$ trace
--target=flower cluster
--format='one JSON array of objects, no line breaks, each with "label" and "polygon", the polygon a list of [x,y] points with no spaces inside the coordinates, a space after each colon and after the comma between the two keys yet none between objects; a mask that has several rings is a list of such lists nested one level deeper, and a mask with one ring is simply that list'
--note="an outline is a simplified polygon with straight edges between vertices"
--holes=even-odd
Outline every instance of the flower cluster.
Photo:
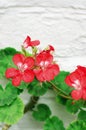
[{"label": "flower cluster", "polygon": [[[54,63],[53,59],[53,55],[51,54],[52,50],[53,52],[54,50],[53,46],[49,45],[48,49],[44,50],[42,50],[42,51],[38,53],[36,51],[36,54],[35,55],[31,54],[33,56],[26,56],[23,54],[15,54],[12,59],[14,63],[17,67],[18,68],[9,68],[7,69],[5,75],[6,73],[6,78],[12,78],[12,84],[15,86],[19,86],[22,80],[23,81],[27,83],[31,82],[33,81],[35,77],[41,82],[53,80],[55,76],[59,73],[59,66],[55,63]],[[28,35],[23,44],[24,49],[25,48],[30,47],[32,47],[32,49],[36,48],[34,47],[40,44],[40,41],[39,40],[31,41],[31,39]],[[37,50],[37,48],[35,49]]]},{"label": "flower cluster", "polygon": [[86,100],[86,67],[78,66],[77,65],[77,69],[69,75],[66,77],[65,82],[70,86],[74,88],[74,89],[71,93],[72,98],[76,100],[82,99]]},{"label": "flower cluster", "polygon": [[[6,79],[4,78],[8,79],[5,87],[3,87],[0,83],[0,122],[5,123],[3,126],[2,130],[8,130],[9,127],[13,124],[17,123],[26,112],[31,111],[32,111],[32,116],[38,121],[43,121],[44,126],[42,130],[55,130],[53,129],[60,130],[86,130],[86,77],[86,67],[85,67],[78,65],[75,71],[71,72],[72,73],[62,70],[60,70],[59,66],[54,60],[53,52],[55,51],[54,47],[52,45],[48,45],[48,47],[42,50],[37,49],[39,44],[40,44],[40,40],[33,40],[28,36],[27,36],[22,45],[21,51],[16,50],[15,48],[7,47],[3,49],[0,50],[0,76],[1,80]],[[47,104],[43,103],[38,104],[39,97],[44,95],[49,89],[50,89],[55,92],[55,99],[57,104],[57,102],[65,106],[65,109],[72,114],[76,114],[77,115],[76,119],[65,128],[65,127],[62,120],[61,121],[57,115],[53,116],[51,110]],[[31,97],[29,101],[25,106],[23,102],[23,101],[20,97],[20,95],[25,89],[29,95],[30,93]]]},{"label": "flower cluster", "polygon": [[[34,40],[33,42],[29,36],[27,36],[23,43],[23,47],[24,51],[23,53],[18,53],[14,55],[12,59],[16,67],[14,68],[12,67],[7,69],[5,74],[6,76],[6,78],[11,78],[12,80],[12,84],[15,86],[19,86],[23,80],[25,83],[29,83],[33,81],[35,77],[39,82],[44,82],[54,80],[55,76],[57,76],[59,74],[60,70],[58,64],[57,65],[54,61],[54,58],[52,54],[53,54],[54,50],[55,50],[53,46],[49,45],[46,49],[39,51],[37,47],[40,43],[40,41],[38,40]],[[74,89],[71,91],[71,95],[74,100],[78,100],[81,99],[86,100],[86,67],[78,66],[76,70],[68,75],[65,80],[66,84],[72,87]],[[25,54],[28,53],[26,49],[28,48],[31,47],[32,49],[32,53],[28,56]]]}]

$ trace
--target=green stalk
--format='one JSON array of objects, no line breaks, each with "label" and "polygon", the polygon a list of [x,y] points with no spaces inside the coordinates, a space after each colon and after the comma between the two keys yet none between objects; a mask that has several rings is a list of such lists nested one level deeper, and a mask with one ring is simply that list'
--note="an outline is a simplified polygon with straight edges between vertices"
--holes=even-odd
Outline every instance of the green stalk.
[{"label": "green stalk", "polygon": [[7,130],[12,126],[10,125],[9,125],[5,124],[2,129],[3,130]]},{"label": "green stalk", "polygon": [[30,102],[28,102],[24,109],[24,113],[27,113],[28,111],[32,111],[35,106],[37,103],[39,99],[39,97],[33,96],[30,98]]}]

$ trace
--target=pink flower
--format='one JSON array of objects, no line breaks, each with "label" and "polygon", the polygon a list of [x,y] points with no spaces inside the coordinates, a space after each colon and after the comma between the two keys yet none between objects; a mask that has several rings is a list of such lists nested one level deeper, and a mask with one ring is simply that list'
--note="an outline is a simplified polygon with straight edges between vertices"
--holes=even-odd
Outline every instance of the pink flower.
[{"label": "pink flower", "polygon": [[34,70],[34,72],[36,76],[37,79],[42,82],[44,81],[48,81],[53,80],[55,76],[59,73],[59,66],[57,64],[53,63],[53,57],[50,53],[50,51],[49,53],[46,49],[46,51],[43,51],[39,53],[36,57],[36,63],[37,69]]},{"label": "pink flower", "polygon": [[34,65],[34,59],[31,57],[26,57],[22,54],[16,54],[13,56],[13,60],[14,64],[18,67],[18,69],[14,68],[9,68],[7,69],[5,74],[6,76],[6,78],[12,78],[12,84],[15,86],[19,86],[22,80],[27,83],[30,82],[32,82],[34,78],[34,71],[33,73],[32,69]]},{"label": "pink flower", "polygon": [[66,77],[65,82],[70,86],[74,88],[75,90],[74,89],[71,93],[72,98],[76,100],[82,99],[86,100],[86,67],[78,66],[77,65],[77,69]]},{"label": "pink flower", "polygon": [[30,46],[33,47],[31,46],[36,46],[40,44],[40,41],[38,40],[31,41],[31,38],[28,36],[27,36],[23,43],[24,48],[26,48]]}]

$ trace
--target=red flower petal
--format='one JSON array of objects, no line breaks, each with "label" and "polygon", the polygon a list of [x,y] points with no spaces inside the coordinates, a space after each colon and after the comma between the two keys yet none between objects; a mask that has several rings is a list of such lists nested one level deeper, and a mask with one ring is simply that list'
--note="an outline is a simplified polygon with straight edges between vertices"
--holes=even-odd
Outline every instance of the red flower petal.
[{"label": "red flower petal", "polygon": [[74,85],[76,80],[80,80],[80,76],[78,72],[76,71],[73,72],[66,77],[65,82],[70,86],[74,87],[73,85],[73,83]]},{"label": "red flower petal", "polygon": [[85,101],[86,99],[86,89],[83,89],[82,99],[83,98]]},{"label": "red flower petal", "polygon": [[43,73],[44,77],[45,80],[48,81],[53,80],[55,76],[59,73],[59,69],[58,65],[54,64],[54,65],[49,66],[51,67],[47,67]]},{"label": "red flower petal", "polygon": [[45,81],[46,81],[44,77],[44,75],[43,70],[39,69],[41,70],[34,70],[35,75],[38,80],[42,82]]},{"label": "red flower petal", "polygon": [[28,35],[23,43],[23,45],[26,49],[28,46],[36,46],[40,44],[40,41],[38,40],[31,41],[31,39]]},{"label": "red flower petal", "polygon": [[31,41],[31,38],[28,36],[27,36],[23,43],[23,45],[26,49],[28,47]]},{"label": "red flower petal", "polygon": [[27,82],[32,82],[34,79],[34,74],[32,70],[25,70],[22,76],[23,81],[29,83]]},{"label": "red flower petal", "polygon": [[54,79],[54,76],[52,72],[50,72],[52,71],[48,69],[46,70],[35,71],[36,78],[40,81],[42,82],[45,81],[49,81]]},{"label": "red flower petal", "polygon": [[47,69],[41,70],[42,69],[38,70],[34,70],[34,72],[36,76],[37,79],[42,82],[43,81],[48,81],[53,80],[55,76],[59,73],[59,69],[58,65],[54,64],[55,65],[50,65],[52,66],[45,68]]},{"label": "red flower petal", "polygon": [[65,80],[66,84],[69,84],[67,85],[74,87],[72,86],[73,82],[71,82],[70,75],[68,75]]},{"label": "red flower petal", "polygon": [[30,46],[36,46],[40,44],[40,41],[38,40],[33,40],[35,41],[31,41],[29,45]]},{"label": "red flower petal", "polygon": [[73,90],[71,93],[72,98],[76,100],[78,100],[82,98],[82,90]]},{"label": "red flower petal", "polygon": [[50,71],[52,67],[52,72],[54,76],[58,75],[58,74],[60,71],[60,69],[58,65],[57,64],[53,64],[50,69]]},{"label": "red flower petal", "polygon": [[13,68],[8,68],[5,73],[7,79],[8,78],[12,78],[18,74],[19,72],[17,69]]},{"label": "red flower petal", "polygon": [[22,54],[15,54],[13,57],[13,61],[15,65],[19,66],[19,64],[23,64],[24,60],[25,60],[25,56]]},{"label": "red flower petal", "polygon": [[31,57],[27,57],[24,62],[25,63],[23,64],[28,66],[28,69],[30,69],[34,66],[34,62],[35,62],[33,58]]},{"label": "red flower petal", "polygon": [[19,86],[21,82],[22,78],[22,75],[19,75],[15,77],[12,79],[12,84],[15,86]]},{"label": "red flower petal", "polygon": [[40,62],[46,62],[47,61],[50,65],[53,61],[53,57],[50,53],[46,51],[43,51],[39,53],[36,57],[36,64],[39,65],[42,63]]},{"label": "red flower petal", "polygon": [[55,50],[53,46],[49,45],[49,51],[54,51]]},{"label": "red flower petal", "polygon": [[86,76],[82,76],[80,82],[80,83],[82,87],[82,89],[85,88],[86,90]]},{"label": "red flower petal", "polygon": [[85,75],[86,77],[86,67],[81,66],[77,66],[77,69],[76,70],[79,74],[81,76]]},{"label": "red flower petal", "polygon": [[54,75],[52,71],[53,70],[47,69],[44,71],[43,72],[43,73],[45,81],[49,81],[54,79],[55,76]]},{"label": "red flower petal", "polygon": [[75,71],[70,74],[70,78],[72,82],[76,81],[77,79],[80,80],[80,76],[78,72],[77,74],[77,71]]}]

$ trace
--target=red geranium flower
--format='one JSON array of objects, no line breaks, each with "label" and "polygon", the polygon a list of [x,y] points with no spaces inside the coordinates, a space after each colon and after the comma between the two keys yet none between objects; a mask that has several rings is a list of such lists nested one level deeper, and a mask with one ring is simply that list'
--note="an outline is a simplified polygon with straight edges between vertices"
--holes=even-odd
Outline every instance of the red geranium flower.
[{"label": "red geranium flower", "polygon": [[58,65],[53,63],[53,57],[50,53],[50,51],[49,53],[46,49],[46,51],[43,51],[39,53],[36,57],[36,63],[37,69],[34,70],[34,72],[36,76],[37,79],[42,82],[43,81],[48,81],[53,80],[55,76],[59,73],[59,66]]},{"label": "red geranium flower", "polygon": [[75,90],[74,89],[71,93],[72,98],[76,100],[82,99],[86,100],[86,67],[78,66],[77,65],[77,69],[69,75],[66,77],[65,82],[70,86],[74,88]]},{"label": "red geranium flower", "polygon": [[23,46],[26,48],[30,46],[33,47],[31,46],[36,46],[40,44],[40,41],[38,40],[31,41],[31,38],[28,36],[27,36],[23,43]]},{"label": "red geranium flower", "polygon": [[27,83],[30,82],[32,82],[34,78],[34,72],[31,70],[34,65],[34,59],[31,57],[26,57],[22,54],[16,54],[13,56],[13,60],[14,64],[18,67],[18,69],[14,68],[8,68],[6,71],[6,78],[12,78],[12,84],[15,86],[19,86],[22,80]]}]

